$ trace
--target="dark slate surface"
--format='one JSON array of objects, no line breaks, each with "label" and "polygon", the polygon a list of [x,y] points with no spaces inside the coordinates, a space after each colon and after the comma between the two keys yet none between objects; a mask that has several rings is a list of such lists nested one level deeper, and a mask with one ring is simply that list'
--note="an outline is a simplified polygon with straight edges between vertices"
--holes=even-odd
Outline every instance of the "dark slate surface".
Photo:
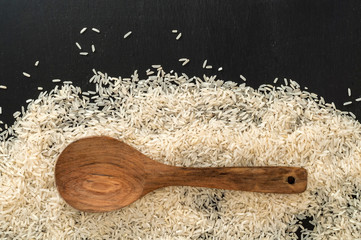
[{"label": "dark slate surface", "polygon": [[[67,1],[50,1],[0,0],[0,85],[8,85],[8,91],[0,90],[0,105],[4,108],[0,119],[9,124],[13,122],[12,114],[24,104],[26,99],[36,97],[38,93],[36,86],[43,86],[45,90],[53,89],[52,77],[72,81],[76,84],[86,88],[92,67],[112,75],[128,75],[136,69],[143,72],[152,64],[162,64],[165,70],[173,69],[190,75],[217,74],[221,79],[239,81],[239,74],[246,76],[249,85],[256,87],[263,83],[271,83],[275,77],[286,77],[298,81],[301,85],[322,96],[329,102],[334,101],[340,109],[351,111],[361,118],[360,103],[345,107],[341,106],[344,102],[361,96],[361,5],[360,1],[314,0],[295,0],[203,1],[199,0],[177,1],[162,0],[150,1]],[[76,40],[89,52],[91,43],[96,45],[96,53],[86,57],[80,56],[75,45]],[[201,67],[205,58],[214,67],[222,66],[224,70],[220,73],[215,70],[205,70]],[[82,35],[78,33],[83,26],[100,28],[101,34],[88,31]],[[178,60],[181,56],[192,59],[188,66],[182,67]],[[177,29],[184,34],[180,41],[176,41],[171,29]],[[130,30],[134,32],[129,39],[124,40],[123,35]],[[23,70],[33,75],[29,80],[22,75]],[[353,92],[351,99],[347,95],[347,87],[352,88]],[[34,64],[36,60],[40,61],[39,67],[35,69]]]}]

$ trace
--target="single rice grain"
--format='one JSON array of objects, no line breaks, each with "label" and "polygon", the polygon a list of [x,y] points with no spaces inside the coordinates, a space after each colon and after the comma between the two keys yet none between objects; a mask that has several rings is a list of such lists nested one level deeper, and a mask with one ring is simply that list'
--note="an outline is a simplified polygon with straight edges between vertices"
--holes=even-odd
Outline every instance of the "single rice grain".
[{"label": "single rice grain", "polygon": [[125,39],[129,37],[132,33],[132,31],[130,31],[126,33],[123,37]]},{"label": "single rice grain", "polygon": [[82,34],[88,29],[85,27],[80,30],[80,34]]},{"label": "single rice grain", "polygon": [[81,46],[78,42],[75,42],[76,45],[79,50],[83,49],[81,47]]},{"label": "single rice grain", "polygon": [[30,78],[31,76],[29,73],[23,72],[23,75],[26,77]]},{"label": "single rice grain", "polygon": [[100,33],[100,30],[96,28],[92,28],[92,31],[98,33]]},{"label": "single rice grain", "polygon": [[244,81],[246,81],[246,78],[242,75],[240,75],[240,78]]}]

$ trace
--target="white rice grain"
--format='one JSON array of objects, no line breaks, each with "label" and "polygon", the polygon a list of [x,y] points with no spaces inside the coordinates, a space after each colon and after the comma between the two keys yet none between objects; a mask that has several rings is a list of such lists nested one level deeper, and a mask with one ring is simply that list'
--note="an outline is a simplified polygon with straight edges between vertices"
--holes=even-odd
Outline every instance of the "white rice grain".
[{"label": "white rice grain", "polygon": [[240,78],[244,81],[246,82],[246,78],[242,75],[240,75]]},{"label": "white rice grain", "polygon": [[97,32],[95,33],[100,33],[100,30],[96,28],[92,28],[92,31]]},{"label": "white rice grain", "polygon": [[190,60],[187,58],[180,58],[179,61],[182,62],[182,66],[184,66],[189,63]]},{"label": "white rice grain", "polygon": [[23,75],[26,77],[30,78],[31,76],[29,73],[23,72]]},{"label": "white rice grain", "polygon": [[178,40],[182,37],[182,33],[179,33],[176,38],[176,40]]},{"label": "white rice grain", "polygon": [[88,29],[85,27],[80,30],[80,34],[82,34]]},{"label": "white rice grain", "polygon": [[202,67],[204,70],[207,65],[207,60],[204,60]]},{"label": "white rice grain", "polygon": [[83,56],[86,56],[90,53],[86,52],[80,52],[79,54]]},{"label": "white rice grain", "polygon": [[39,61],[36,61],[34,65],[36,68],[39,64]]},{"label": "white rice grain", "polygon": [[76,45],[79,50],[83,49],[81,47],[81,46],[78,42],[75,42]]},{"label": "white rice grain", "polygon": [[[13,116],[15,118],[19,117],[21,114],[22,113],[18,111],[14,113]],[[7,127],[6,126],[6,128],[7,128]]]},{"label": "white rice grain", "polygon": [[126,33],[123,37],[125,39],[129,37],[132,33],[132,31],[130,31]]},{"label": "white rice grain", "polygon": [[349,112],[349,113],[352,118],[356,119],[355,113],[354,115],[352,112]]}]

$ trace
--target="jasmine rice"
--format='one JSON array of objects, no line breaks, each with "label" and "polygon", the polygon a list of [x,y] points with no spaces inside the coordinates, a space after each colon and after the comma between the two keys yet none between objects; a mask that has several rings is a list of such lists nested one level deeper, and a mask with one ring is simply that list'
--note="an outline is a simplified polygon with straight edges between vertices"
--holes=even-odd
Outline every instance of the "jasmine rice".
[{"label": "jasmine rice", "polygon": [[[205,239],[294,239],[301,220],[311,216],[314,227],[312,231],[306,228],[301,231],[304,237],[319,239],[352,239],[361,238],[361,174],[361,125],[350,116],[319,100],[316,95],[301,90],[298,84],[275,87],[271,85],[264,85],[256,89],[229,81],[225,82],[214,77],[194,78],[189,79],[185,74],[169,74],[160,69],[156,74],[140,80],[136,72],[129,78],[117,78],[98,72],[90,80],[96,87],[97,91],[82,92],[80,88],[67,83],[48,92],[41,92],[38,98],[30,102],[24,114],[18,115],[15,124],[0,133],[0,239]],[[65,203],[58,194],[54,181],[54,165],[61,151],[70,143],[80,138],[94,135],[107,135],[124,141],[155,160],[172,165],[190,167],[273,166],[297,166],[306,168],[309,176],[308,189],[303,194],[268,194],[187,187],[170,187],[154,191],[129,206],[117,211],[106,213],[86,213],[77,211]]]}]

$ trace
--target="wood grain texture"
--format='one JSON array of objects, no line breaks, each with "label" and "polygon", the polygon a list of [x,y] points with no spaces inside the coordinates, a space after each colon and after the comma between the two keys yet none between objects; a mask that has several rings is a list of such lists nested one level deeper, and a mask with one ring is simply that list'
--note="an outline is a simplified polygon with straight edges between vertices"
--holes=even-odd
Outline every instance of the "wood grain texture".
[{"label": "wood grain texture", "polygon": [[[147,174],[145,180],[144,192],[149,192],[159,187],[172,186],[188,186],[214,188],[222,189],[248,191],[266,193],[299,193],[305,191],[307,186],[307,172],[304,168],[292,167],[225,167],[203,168],[195,168],[175,167],[165,165],[153,167],[148,165],[145,169]],[[289,183],[289,179],[292,179],[291,183]]]},{"label": "wood grain texture", "polygon": [[84,138],[71,144],[60,155],[55,168],[55,175],[57,187],[63,198],[72,206],[80,210],[93,212],[108,211],[114,210],[129,205],[140,197],[143,191],[145,170],[144,170],[143,159],[145,156],[128,145],[114,139],[106,137]]},{"label": "wood grain texture", "polygon": [[162,164],[151,159],[125,143],[109,137],[92,137],[79,140],[69,145],[59,156],[55,169],[55,177],[58,190],[65,201],[75,208],[83,211],[96,212],[112,211],[127,206],[146,194],[158,188],[169,186],[191,186],[269,193],[299,193],[305,191],[307,186],[307,174],[306,169],[294,167],[238,167],[194,168],[176,167]]}]

